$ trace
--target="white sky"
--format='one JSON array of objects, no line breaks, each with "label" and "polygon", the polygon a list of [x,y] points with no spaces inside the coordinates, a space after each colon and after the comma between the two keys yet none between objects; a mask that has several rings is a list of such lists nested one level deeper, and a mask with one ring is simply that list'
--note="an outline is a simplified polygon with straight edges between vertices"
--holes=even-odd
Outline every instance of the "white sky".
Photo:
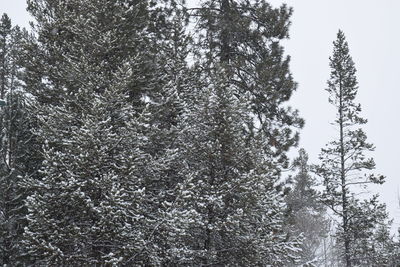
[{"label": "white sky", "polygon": [[332,43],[339,28],[343,30],[349,43],[350,52],[356,65],[359,84],[358,99],[363,109],[362,115],[370,122],[364,127],[369,141],[376,145],[376,150],[372,155],[375,159],[378,172],[387,176],[385,185],[373,187],[372,191],[379,192],[382,200],[387,204],[390,214],[395,220],[395,226],[400,227],[400,213],[398,200],[400,181],[396,165],[400,148],[399,127],[400,117],[400,75],[397,65],[400,60],[400,32],[398,28],[400,21],[398,14],[400,7],[400,1],[392,0],[285,0],[269,0],[275,7],[284,2],[294,8],[294,14],[292,18],[291,37],[289,41],[285,42],[286,52],[292,57],[291,68],[295,79],[299,84],[298,90],[292,99],[292,105],[300,110],[301,115],[306,119],[306,124],[301,133],[301,146],[305,148],[310,155],[310,160],[316,163],[321,148],[336,135],[334,128],[329,123],[333,119],[335,112],[328,102],[328,93],[324,90],[330,73],[328,57],[332,54]]},{"label": "white sky", "polygon": [[[332,43],[339,28],[345,32],[350,48],[350,52],[355,62],[358,72],[359,89],[358,100],[363,106],[363,116],[369,120],[368,124],[364,127],[370,142],[374,143],[377,147],[373,155],[377,164],[377,171],[387,176],[387,182],[375,190],[381,194],[381,198],[388,206],[391,215],[396,221],[395,226],[400,227],[400,211],[398,201],[400,182],[397,166],[399,158],[400,148],[399,126],[400,120],[400,74],[397,65],[400,61],[400,32],[397,28],[400,24],[400,17],[397,12],[400,8],[400,1],[393,0],[267,0],[275,6],[285,3],[294,8],[294,14],[292,18],[291,39],[284,42],[287,53],[292,57],[291,68],[296,81],[300,84],[298,90],[292,99],[291,104],[300,110],[301,114],[306,120],[306,125],[301,134],[301,145],[309,152],[311,162],[317,162],[318,154],[321,148],[336,135],[330,123],[334,117],[334,111],[327,101],[326,82],[330,73],[328,59],[332,52]],[[25,0],[0,0],[0,13],[6,12],[13,19],[13,24],[28,27],[29,16],[25,10],[26,6]],[[193,3],[197,0],[188,0]]]}]

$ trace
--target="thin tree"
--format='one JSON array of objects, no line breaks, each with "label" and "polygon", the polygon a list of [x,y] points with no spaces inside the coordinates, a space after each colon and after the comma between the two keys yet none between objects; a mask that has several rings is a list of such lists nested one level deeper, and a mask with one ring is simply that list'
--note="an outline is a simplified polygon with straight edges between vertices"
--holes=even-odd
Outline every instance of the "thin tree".
[{"label": "thin tree", "polygon": [[26,211],[24,204],[27,195],[25,189],[21,186],[22,178],[27,175],[33,176],[37,168],[37,164],[40,158],[37,152],[38,148],[32,133],[33,122],[27,110],[27,107],[29,102],[23,85],[22,78],[25,73],[21,65],[24,40],[28,33],[17,26],[13,26],[9,17],[4,13],[0,20],[0,98],[6,102],[6,105],[0,108],[0,243],[0,262],[4,265],[21,265],[21,258],[24,253],[21,244],[22,235],[26,220],[25,219]]},{"label": "thin tree", "polygon": [[340,241],[343,247],[343,259],[346,266],[348,267],[352,266],[352,261],[351,248],[353,243],[350,225],[353,216],[351,207],[354,197],[353,186],[365,186],[372,183],[382,184],[384,180],[384,176],[372,174],[370,171],[376,168],[373,158],[369,158],[366,153],[374,150],[374,146],[367,142],[367,137],[363,130],[359,127],[368,121],[360,116],[361,109],[361,105],[355,102],[358,89],[358,85],[354,63],[349,53],[349,48],[343,32],[340,29],[337,35],[337,39],[334,43],[333,55],[330,59],[331,76],[328,81],[329,103],[335,107],[336,111],[336,118],[332,124],[338,129],[338,134],[337,139],[329,143],[322,150],[320,157],[321,162],[316,171],[323,178],[323,182],[325,187],[323,196],[324,201],[333,212],[340,218]]}]

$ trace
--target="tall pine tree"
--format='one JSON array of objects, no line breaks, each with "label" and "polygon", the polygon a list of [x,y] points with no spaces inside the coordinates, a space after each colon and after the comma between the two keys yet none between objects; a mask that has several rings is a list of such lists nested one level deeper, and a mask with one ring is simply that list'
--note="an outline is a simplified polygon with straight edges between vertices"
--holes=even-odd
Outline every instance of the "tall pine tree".
[{"label": "tall pine tree", "polygon": [[21,242],[25,220],[26,211],[24,204],[27,193],[21,184],[24,176],[36,176],[37,165],[40,161],[37,144],[34,139],[31,130],[34,125],[31,117],[27,109],[29,102],[29,97],[27,97],[22,80],[24,73],[21,63],[24,53],[24,40],[27,36],[27,32],[21,29],[17,26],[12,27],[11,21],[7,15],[3,13],[0,22],[0,96],[6,105],[0,108],[0,213],[0,260],[2,264],[8,266],[21,264],[21,258],[24,253]]},{"label": "tall pine tree", "polygon": [[354,262],[352,251],[354,245],[356,241],[354,238],[357,234],[358,229],[351,226],[351,222],[356,215],[352,207],[355,200],[353,188],[355,186],[361,185],[365,186],[371,183],[383,183],[384,177],[380,175],[375,175],[368,171],[375,169],[375,163],[373,159],[368,157],[367,153],[374,150],[374,146],[367,142],[367,137],[363,130],[359,127],[368,121],[360,116],[361,106],[355,102],[356,95],[358,90],[358,85],[354,63],[349,53],[348,44],[342,31],[338,31],[337,38],[334,44],[333,55],[330,59],[331,75],[328,81],[329,102],[336,108],[336,118],[333,124],[338,128],[338,134],[337,139],[329,143],[322,151],[320,155],[321,164],[317,168],[317,173],[323,178],[323,182],[325,187],[323,196],[325,204],[329,207],[340,220],[338,233],[340,233],[339,239],[342,246],[341,252],[343,263],[348,267],[352,266]]},{"label": "tall pine tree", "polygon": [[188,104],[181,126],[182,159],[180,192],[171,209],[169,223],[178,226],[171,239],[175,244],[170,251],[171,260],[174,264],[219,265],[217,264],[234,265],[270,264],[282,267],[295,257],[290,251],[297,243],[285,238],[282,229],[283,199],[275,187],[280,175],[281,168],[287,166],[287,158],[285,152],[297,142],[297,134],[292,131],[303,124],[295,111],[284,105],[296,87],[288,68],[289,59],[283,57],[283,49],[279,44],[279,40],[286,38],[291,10],[285,6],[276,10],[264,1],[204,1],[199,8],[192,9],[196,22],[195,54],[194,69],[198,78],[193,86],[192,101]]},{"label": "tall pine tree", "polygon": [[293,79],[289,69],[290,57],[284,55],[284,50],[279,41],[289,38],[290,17],[293,11],[285,5],[274,9],[266,0],[253,0],[249,1],[235,0],[220,0],[216,1],[202,1],[200,7],[192,11],[197,21],[196,29],[198,33],[197,45],[203,70],[210,69],[223,62],[229,70],[229,82],[236,94],[247,96],[249,107],[253,113],[254,121],[249,127],[250,134],[255,131],[263,131],[266,136],[266,143],[261,147],[272,157],[277,159],[276,164],[286,166],[288,162],[285,152],[298,142],[298,135],[294,130],[303,125],[303,120],[298,116],[297,111],[285,104],[290,98],[297,86]]}]

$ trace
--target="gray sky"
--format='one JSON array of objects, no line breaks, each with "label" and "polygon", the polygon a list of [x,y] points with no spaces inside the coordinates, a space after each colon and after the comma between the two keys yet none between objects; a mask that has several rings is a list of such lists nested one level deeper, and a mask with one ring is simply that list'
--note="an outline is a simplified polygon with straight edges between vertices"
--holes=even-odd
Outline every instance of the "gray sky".
[{"label": "gray sky", "polygon": [[[381,194],[381,199],[388,205],[391,215],[396,221],[395,226],[400,226],[400,212],[398,200],[400,181],[397,166],[398,155],[400,151],[399,125],[400,121],[400,74],[397,65],[400,61],[400,32],[398,28],[400,21],[398,14],[400,7],[400,1],[390,0],[268,0],[272,5],[277,6],[282,3],[286,3],[294,8],[294,14],[292,18],[291,39],[285,42],[286,51],[292,58],[291,69],[296,80],[299,84],[298,90],[292,99],[291,104],[300,110],[301,114],[306,120],[306,125],[302,132],[300,146],[305,148],[309,154],[312,162],[317,162],[318,154],[321,148],[336,135],[330,123],[334,119],[335,111],[327,102],[328,95],[325,90],[330,71],[328,63],[328,59],[332,52],[332,43],[339,28],[345,32],[350,48],[350,52],[355,62],[358,72],[359,89],[358,100],[363,106],[363,116],[370,121],[364,128],[370,141],[376,145],[376,151],[372,154],[377,164],[378,172],[387,176],[387,182],[382,186],[372,189]],[[7,12],[15,24],[28,27],[29,17],[25,10],[26,6],[25,0],[0,0],[0,13]]]},{"label": "gray sky", "polygon": [[395,226],[400,227],[400,213],[398,199],[400,182],[397,166],[398,155],[400,151],[399,125],[400,119],[400,79],[398,63],[400,59],[400,34],[398,27],[400,20],[398,13],[400,9],[400,1],[390,0],[285,0],[269,0],[270,3],[277,6],[282,3],[286,3],[294,8],[294,14],[292,18],[291,39],[285,43],[286,51],[292,58],[291,69],[295,78],[299,83],[299,88],[292,100],[292,105],[299,109],[302,115],[306,120],[306,125],[301,134],[301,146],[307,150],[312,162],[316,162],[321,148],[337,134],[334,129],[329,123],[333,120],[335,112],[328,103],[328,93],[324,90],[330,73],[328,57],[332,54],[333,47],[332,43],[339,28],[343,30],[348,40],[351,54],[356,65],[359,88],[357,101],[361,103],[363,110],[362,115],[369,120],[365,128],[369,141],[375,144],[376,150],[372,155],[375,159],[378,172],[387,176],[387,180],[384,185],[375,187],[370,191],[379,192],[382,200],[387,204],[390,214],[395,220]]}]

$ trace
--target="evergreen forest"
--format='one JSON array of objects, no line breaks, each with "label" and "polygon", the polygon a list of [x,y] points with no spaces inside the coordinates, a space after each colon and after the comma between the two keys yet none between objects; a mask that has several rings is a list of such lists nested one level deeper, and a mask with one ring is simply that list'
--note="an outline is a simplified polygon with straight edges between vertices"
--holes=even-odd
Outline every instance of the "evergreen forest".
[{"label": "evergreen forest", "polygon": [[121,266],[198,267],[215,266],[316,267],[400,267],[400,243],[385,205],[376,194],[358,194],[372,184],[384,184],[385,176],[375,172],[374,148],[363,127],[367,121],[357,100],[358,85],[356,69],[344,31],[339,30],[332,39],[331,56],[325,60],[331,71],[325,87],[327,102],[335,112],[335,118],[331,123],[336,128],[336,136],[322,148],[317,162],[310,162],[307,152],[298,146],[305,120],[289,100],[298,87],[290,69],[290,55],[286,55],[282,42],[288,39],[293,9],[288,6],[273,7],[267,0],[201,0],[192,8],[180,0],[27,0],[28,10],[33,19],[29,30],[15,25],[7,14],[0,14],[0,263],[3,267],[23,266]]}]

